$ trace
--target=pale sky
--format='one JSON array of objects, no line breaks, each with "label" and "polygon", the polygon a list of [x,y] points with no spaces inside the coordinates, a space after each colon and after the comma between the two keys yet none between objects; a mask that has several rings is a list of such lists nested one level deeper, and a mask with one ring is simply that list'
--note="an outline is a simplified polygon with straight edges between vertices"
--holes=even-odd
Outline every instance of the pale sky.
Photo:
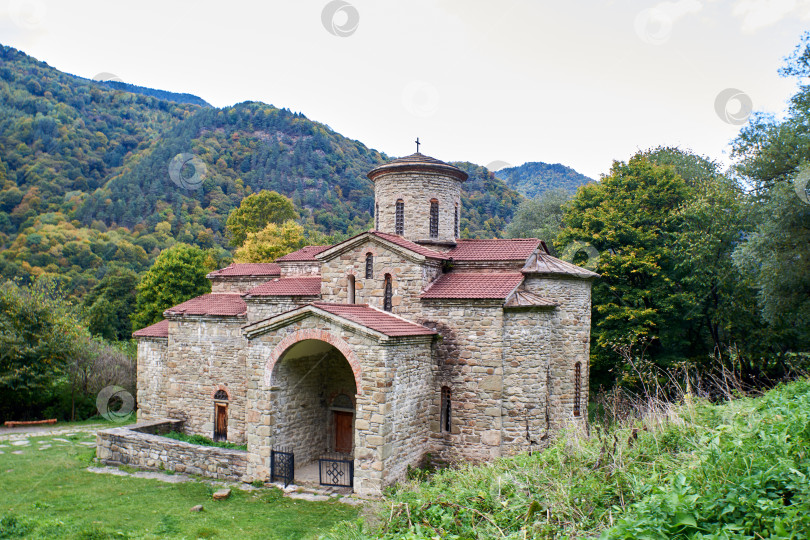
[{"label": "pale sky", "polygon": [[[729,164],[729,143],[737,134],[749,103],[755,110],[781,114],[795,87],[793,81],[780,78],[776,72],[810,24],[810,0],[680,0],[667,2],[574,0],[563,1],[391,0],[182,1],[0,0],[0,43],[13,46],[61,70],[88,78],[108,72],[131,84],[198,95],[215,106],[226,106],[250,99],[293,110],[394,157],[413,153],[417,135],[423,143],[422,151],[444,161],[466,160],[483,165],[499,160],[516,166],[528,161],[560,162],[594,178],[608,171],[614,159],[627,160],[635,151],[661,145],[677,145]],[[717,97],[734,96],[727,107],[715,108]]]}]

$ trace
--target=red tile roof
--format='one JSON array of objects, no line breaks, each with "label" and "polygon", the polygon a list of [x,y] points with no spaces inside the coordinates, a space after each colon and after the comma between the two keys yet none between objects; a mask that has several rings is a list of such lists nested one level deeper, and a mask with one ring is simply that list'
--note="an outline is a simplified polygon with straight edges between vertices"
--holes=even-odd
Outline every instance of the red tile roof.
[{"label": "red tile roof", "polygon": [[541,251],[529,258],[526,264],[522,269],[522,273],[531,274],[562,275],[572,276],[586,279],[599,277],[599,274],[591,271],[587,269],[559,259],[547,254],[541,250]]},{"label": "red tile roof", "polygon": [[365,304],[340,304],[316,302],[311,306],[356,323],[391,337],[434,335],[437,333],[425,327],[392,314],[369,306]]},{"label": "red tile roof", "polygon": [[524,278],[523,274],[514,272],[508,273],[450,273],[440,276],[420,297],[427,299],[506,299],[522,282]]},{"label": "red tile roof", "polygon": [[386,173],[413,171],[422,171],[439,172],[456,178],[461,181],[465,181],[468,177],[467,173],[456,167],[448,164],[437,159],[417,152],[411,155],[388,162],[373,169],[367,174],[368,178],[374,181],[376,177]]},{"label": "red tile roof", "polygon": [[326,245],[328,246],[308,246],[277,259],[276,262],[296,262],[311,261],[315,262],[318,260],[314,257],[333,246]]},{"label": "red tile roof", "polygon": [[272,263],[236,263],[224,268],[212,272],[208,274],[207,278],[218,277],[229,277],[274,276],[280,276],[280,268],[278,264]]},{"label": "red tile roof", "polygon": [[445,260],[449,257],[446,254],[423,246],[407,240],[400,236],[381,232],[379,231],[371,231],[371,234],[414,252],[429,258]]},{"label": "red tile roof", "polygon": [[246,292],[246,297],[259,296],[317,296],[321,294],[321,277],[290,277],[286,278],[275,279],[262,284]]},{"label": "red tile roof", "polygon": [[162,320],[162,321],[146,327],[133,333],[133,337],[143,337],[168,338],[168,332],[169,320]]},{"label": "red tile roof", "polygon": [[555,302],[546,298],[540,297],[539,295],[523,290],[517,290],[508,300],[503,307],[512,308],[550,307],[555,307],[559,305]]},{"label": "red tile roof", "polygon": [[529,238],[531,239],[516,239],[458,240],[457,246],[444,255],[458,261],[488,261],[527,260],[541,243],[539,239]]},{"label": "red tile roof", "polygon": [[174,315],[199,315],[222,316],[239,316],[246,313],[246,305],[240,294],[236,293],[213,293],[200,296],[187,301],[166,310],[164,313]]}]

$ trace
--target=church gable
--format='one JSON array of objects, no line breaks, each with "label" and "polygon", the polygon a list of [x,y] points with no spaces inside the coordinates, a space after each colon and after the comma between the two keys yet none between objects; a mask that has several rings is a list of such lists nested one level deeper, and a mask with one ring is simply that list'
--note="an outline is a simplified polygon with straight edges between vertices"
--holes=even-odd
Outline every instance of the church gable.
[{"label": "church gable", "polygon": [[414,312],[418,308],[419,296],[426,286],[440,275],[443,261],[427,257],[372,233],[366,233],[323,253],[321,270],[322,284],[322,299],[327,302],[342,303],[364,303],[380,309],[385,309],[386,286],[390,287],[391,313],[403,315]]}]

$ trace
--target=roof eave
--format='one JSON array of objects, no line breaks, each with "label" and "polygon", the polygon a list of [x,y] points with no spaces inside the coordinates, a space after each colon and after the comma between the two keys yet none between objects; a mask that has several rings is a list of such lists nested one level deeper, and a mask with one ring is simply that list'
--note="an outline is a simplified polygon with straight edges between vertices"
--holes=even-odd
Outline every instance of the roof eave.
[{"label": "roof eave", "polygon": [[236,315],[204,314],[180,312],[171,312],[167,310],[163,312],[164,318],[168,320],[192,320],[196,319],[201,320],[222,321],[224,319],[232,319],[237,320],[246,318],[247,314],[246,310]]},{"label": "roof eave", "polygon": [[132,337],[132,338],[138,340],[151,340],[164,341],[168,341],[168,336],[141,335],[137,335],[133,332]]},{"label": "roof eave", "polygon": [[537,271],[522,269],[521,273],[528,276],[541,276],[564,277],[586,280],[594,280],[601,277],[600,274],[592,272],[586,270],[589,274],[581,274],[570,272],[563,272],[543,271],[537,270]]},{"label": "roof eave", "polygon": [[249,295],[247,294],[242,296],[243,300],[254,302],[260,302],[263,300],[278,299],[303,299],[316,301],[322,296],[319,294],[256,294]]},{"label": "roof eave", "polygon": [[503,309],[506,311],[552,311],[559,308],[559,305],[556,304],[552,305],[543,305],[539,304],[531,305],[523,305],[509,306],[504,303]]},{"label": "roof eave", "polygon": [[391,173],[395,173],[414,171],[440,173],[452,177],[460,182],[466,181],[469,177],[467,173],[458,168],[448,164],[443,165],[426,163],[425,164],[413,163],[388,163],[380,166],[367,173],[367,177],[373,182],[380,176]]},{"label": "roof eave", "polygon": [[210,273],[206,275],[206,279],[213,280],[233,280],[235,281],[249,279],[265,279],[269,280],[271,279],[278,278],[282,275],[280,273],[274,274],[253,274],[245,275],[247,274],[235,275],[234,274],[228,275],[218,275],[214,273]]},{"label": "roof eave", "polygon": [[311,303],[300,307],[242,327],[244,336],[250,340],[265,334],[284,327],[304,319],[310,316],[316,316],[322,319],[333,322],[347,328],[372,337],[380,341],[386,341],[392,337],[385,334],[326,311],[318,308]]},{"label": "roof eave", "polygon": [[399,254],[409,260],[418,264],[424,263],[429,260],[447,260],[444,258],[427,256],[413,251],[388,240],[380,236],[374,234],[374,231],[365,231],[365,232],[337,244],[317,255],[319,261],[329,261],[362,243],[365,240],[377,241],[384,245],[386,248]]}]

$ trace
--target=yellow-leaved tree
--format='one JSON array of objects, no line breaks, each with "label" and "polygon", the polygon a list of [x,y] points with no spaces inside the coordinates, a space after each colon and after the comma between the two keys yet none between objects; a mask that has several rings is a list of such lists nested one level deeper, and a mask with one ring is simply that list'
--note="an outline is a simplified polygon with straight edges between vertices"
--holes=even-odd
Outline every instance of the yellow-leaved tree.
[{"label": "yellow-leaved tree", "polygon": [[304,233],[304,228],[293,220],[288,220],[281,224],[269,223],[261,231],[248,233],[242,245],[235,251],[234,261],[240,263],[256,263],[271,262],[306,245],[306,239]]}]

